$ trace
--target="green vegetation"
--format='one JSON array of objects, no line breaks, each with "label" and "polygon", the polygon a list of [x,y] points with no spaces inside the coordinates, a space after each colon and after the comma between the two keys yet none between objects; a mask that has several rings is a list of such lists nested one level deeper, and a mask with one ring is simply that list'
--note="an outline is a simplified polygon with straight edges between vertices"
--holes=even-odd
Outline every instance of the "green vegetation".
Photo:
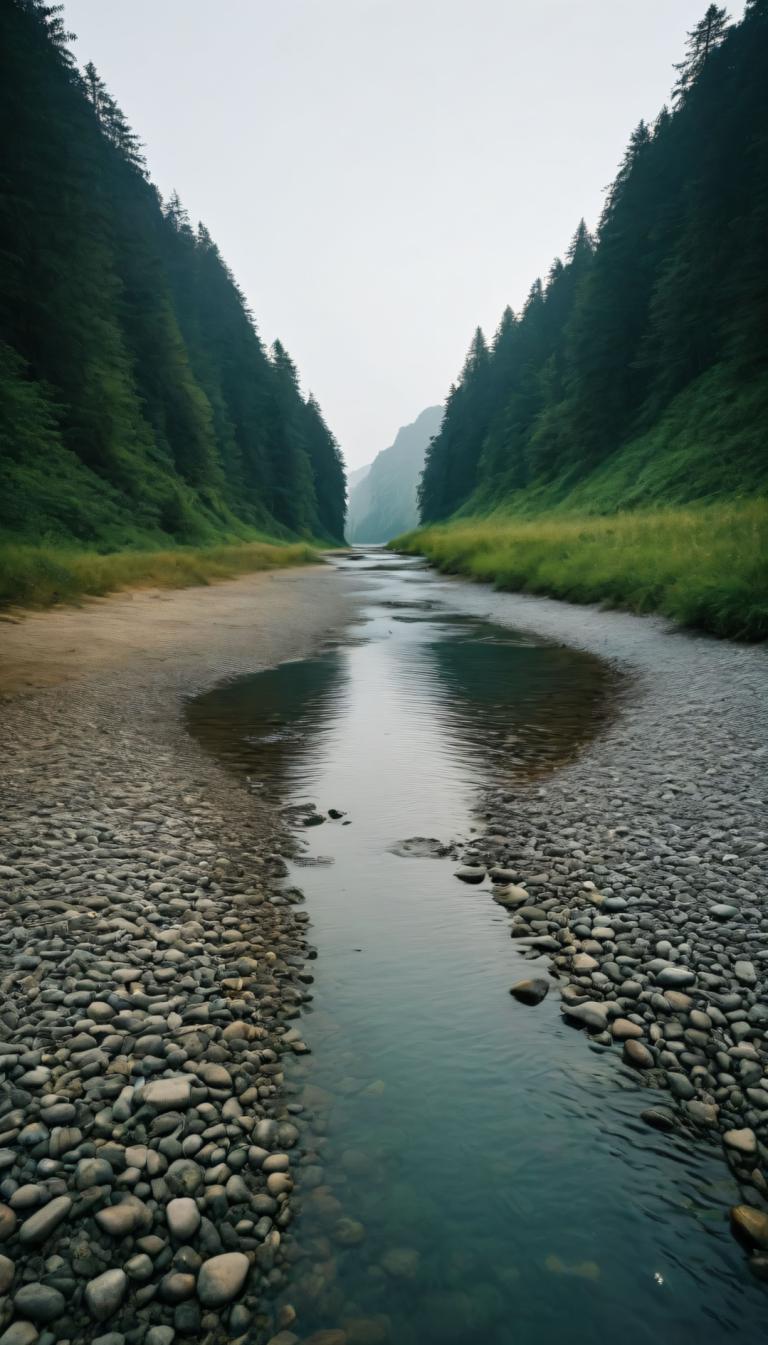
[{"label": "green vegetation", "polygon": [[[713,4],[689,36],[686,58],[678,65],[672,108],[636,128],[611,188],[594,238],[581,222],[563,261],[556,258],[544,283],[537,279],[519,316],[507,308],[490,347],[478,328],[459,380],[450,392],[441,431],[430,444],[419,489],[420,517],[427,524],[466,517],[467,523],[408,539],[447,566],[504,584],[584,600],[605,600],[641,610],[654,609],[720,634],[765,636],[765,509],[747,503],[768,493],[768,99],[768,0],[748,0],[743,22],[731,25],[724,10]],[[620,514],[602,522],[592,516]]]},{"label": "green vegetation", "polygon": [[251,542],[238,545],[213,546],[201,549],[181,547],[165,551],[127,551],[107,554],[10,543],[0,545],[0,607],[15,604],[31,607],[47,607],[59,602],[72,602],[86,595],[99,596],[118,589],[148,587],[188,587],[252,572],[308,563],[319,558],[309,545],[301,543],[281,546],[262,542]]},{"label": "green vegetation", "polygon": [[680,623],[732,638],[758,640],[768,638],[768,501],[618,513],[611,517],[578,518],[548,515],[534,520],[496,516],[456,521],[429,527],[395,540],[392,545],[402,551],[426,555],[439,569],[494,583],[498,588],[548,594],[575,602],[600,602],[638,612],[660,612]]},{"label": "green vegetation", "polygon": [[343,539],[346,482],[339,449],[314,399],[302,396],[295,367],[279,341],[265,351],[245,299],[205,227],[193,227],[177,196],[164,203],[147,176],[139,142],[92,64],[77,70],[58,7],[36,0],[4,0],[0,7],[0,119],[13,132],[2,139],[0,216],[0,540],[95,548],[202,546],[239,539]]}]

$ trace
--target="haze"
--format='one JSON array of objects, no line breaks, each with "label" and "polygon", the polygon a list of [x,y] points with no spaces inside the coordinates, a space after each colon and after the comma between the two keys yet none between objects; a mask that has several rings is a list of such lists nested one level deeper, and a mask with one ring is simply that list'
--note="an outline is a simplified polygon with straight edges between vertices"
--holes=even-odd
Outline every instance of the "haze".
[{"label": "haze", "polygon": [[67,0],[66,13],[80,64],[92,59],[146,146],[150,174],[164,195],[177,188],[192,217],[206,223],[253,308],[264,341],[280,336],[299,365],[305,390],[315,392],[352,468],[367,462],[425,407],[443,399],[479,322],[491,335],[506,302],[519,307],[531,283],[566,246],[582,214],[592,227],[631,130],[641,117],[652,119],[668,96],[687,33],[706,8],[704,0],[528,0],[291,0],[280,5],[262,0]]}]

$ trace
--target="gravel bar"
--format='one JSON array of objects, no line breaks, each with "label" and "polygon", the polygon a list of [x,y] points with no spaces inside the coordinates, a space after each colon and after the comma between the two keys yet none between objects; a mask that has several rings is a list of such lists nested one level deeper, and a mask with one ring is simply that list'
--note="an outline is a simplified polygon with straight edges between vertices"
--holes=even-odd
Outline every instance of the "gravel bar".
[{"label": "gravel bar", "polygon": [[[210,589],[120,598],[4,627],[0,680],[34,689],[3,697],[0,736],[3,770],[0,840],[0,1334],[1,1345],[97,1341],[102,1345],[171,1345],[172,1341],[266,1340],[292,1324],[290,1308],[274,1319],[270,1302],[287,1278],[294,1164],[300,1151],[301,1108],[282,1095],[282,1056],[307,1049],[296,1024],[309,989],[307,917],[285,885],[279,819],[193,744],[181,725],[183,698],[223,678],[309,653],[348,613],[345,582],[331,571],[313,570],[252,577]],[[78,640],[75,665],[68,642]]]},{"label": "gravel bar", "polygon": [[[577,759],[545,782],[487,791],[482,837],[464,852],[459,876],[470,882],[492,878],[495,899],[510,911],[512,938],[533,960],[547,954],[565,1018],[600,1047],[612,1048],[649,1086],[668,1090],[669,1105],[648,1107],[643,1118],[657,1128],[720,1133],[725,1157],[740,1185],[744,1201],[731,1211],[732,1228],[749,1251],[754,1274],[768,1279],[768,862],[765,801],[768,790],[768,652],[765,647],[739,645],[681,632],[660,619],[579,607],[543,598],[493,594],[461,583],[461,607],[601,656],[623,674],[615,715],[605,730]],[[551,986],[540,974],[510,989],[523,1013],[540,1001]]]}]

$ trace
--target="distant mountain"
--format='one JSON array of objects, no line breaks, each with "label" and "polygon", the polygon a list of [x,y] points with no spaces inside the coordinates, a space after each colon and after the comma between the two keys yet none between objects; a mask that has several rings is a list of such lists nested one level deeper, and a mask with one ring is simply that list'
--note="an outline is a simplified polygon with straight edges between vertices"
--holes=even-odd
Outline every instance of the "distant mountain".
[{"label": "distant mountain", "polygon": [[378,454],[362,478],[349,474],[350,489],[346,529],[347,540],[351,542],[384,542],[418,524],[418,513],[416,493],[426,451],[431,438],[439,432],[444,408],[436,406],[424,410],[414,422],[400,429],[393,444]]},{"label": "distant mountain", "polygon": [[368,463],[356,469],[348,470],[346,474],[348,493],[350,494],[354,487],[362,482],[368,474],[372,464]]}]

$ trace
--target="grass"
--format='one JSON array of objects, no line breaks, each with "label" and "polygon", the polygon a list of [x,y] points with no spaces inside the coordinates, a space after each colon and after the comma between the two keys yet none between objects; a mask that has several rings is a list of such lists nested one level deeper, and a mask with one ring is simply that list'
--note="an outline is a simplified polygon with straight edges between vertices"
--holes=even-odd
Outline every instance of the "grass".
[{"label": "grass", "polygon": [[393,549],[426,556],[441,570],[493,583],[497,588],[549,595],[579,603],[600,603],[641,613],[658,612],[687,627],[695,627],[721,637],[755,641],[768,638],[768,500],[616,513],[607,517],[571,517],[550,515],[532,519],[500,516],[457,520],[415,531],[389,543]]},{"label": "grass", "polygon": [[74,602],[85,596],[99,596],[119,589],[149,587],[181,588],[230,578],[247,573],[303,564],[319,559],[317,552],[307,543],[283,544],[256,541],[198,548],[182,547],[159,551],[120,551],[109,553],[0,542],[0,606],[45,607],[64,602]]}]

